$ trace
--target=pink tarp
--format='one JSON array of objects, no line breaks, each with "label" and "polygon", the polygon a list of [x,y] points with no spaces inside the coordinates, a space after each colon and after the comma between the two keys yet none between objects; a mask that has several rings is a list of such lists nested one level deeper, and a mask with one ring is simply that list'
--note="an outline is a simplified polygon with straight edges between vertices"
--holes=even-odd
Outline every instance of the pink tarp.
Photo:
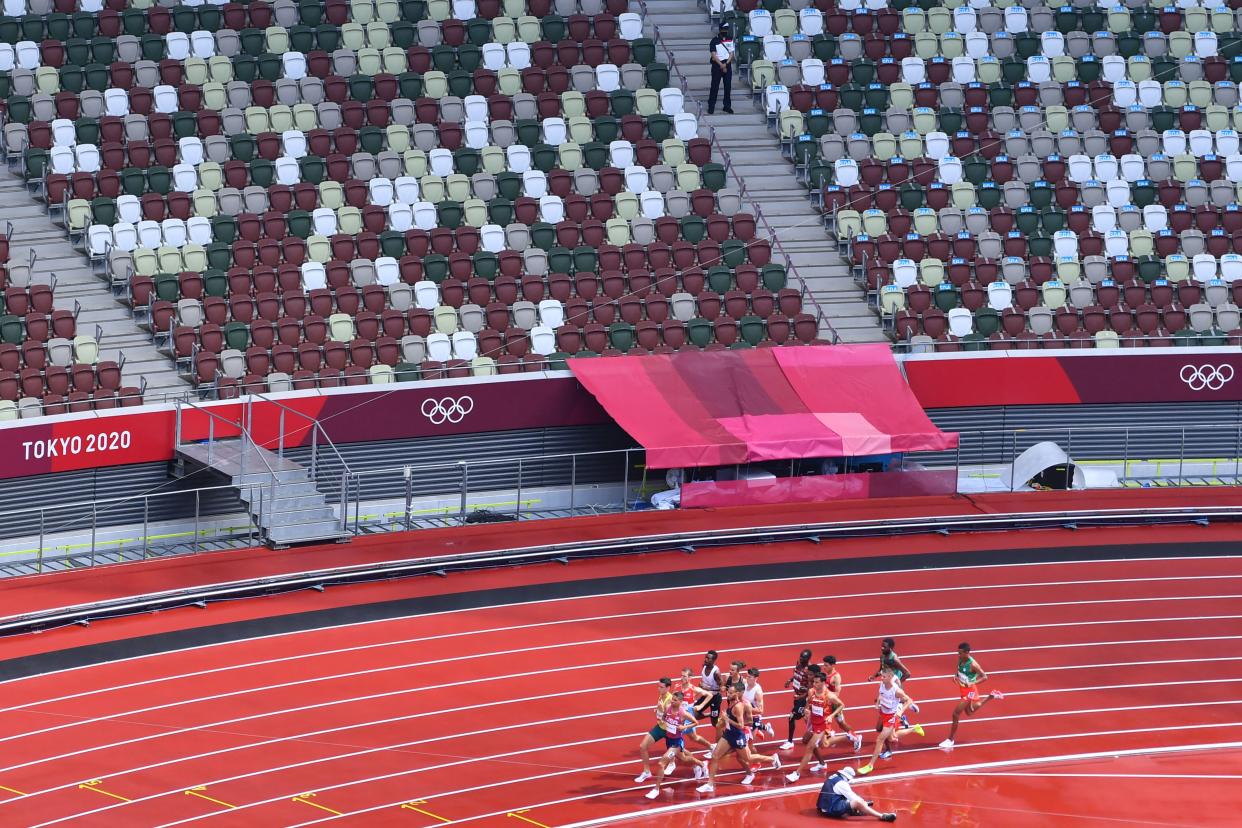
[{"label": "pink tarp", "polygon": [[957,434],[942,432],[930,422],[905,382],[887,345],[836,345],[717,351],[690,351],[673,354],[569,360],[574,374],[616,421],[647,450],[648,465],[658,468],[690,467],[809,457],[839,457],[951,449],[957,444]]}]

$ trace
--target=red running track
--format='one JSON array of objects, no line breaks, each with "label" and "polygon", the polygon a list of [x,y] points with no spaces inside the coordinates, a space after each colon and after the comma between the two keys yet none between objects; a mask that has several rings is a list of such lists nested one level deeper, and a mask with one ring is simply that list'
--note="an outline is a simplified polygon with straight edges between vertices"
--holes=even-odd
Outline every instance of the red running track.
[{"label": "red running track", "polygon": [[[892,634],[914,676],[907,688],[921,702],[926,738],[911,737],[877,775],[1074,756],[1242,743],[1242,558],[1186,558],[983,567],[795,579],[555,600],[361,624],[174,652],[6,682],[0,721],[0,824],[30,826],[285,826],[314,824],[421,826],[437,824],[563,826],[680,806],[705,810],[708,825],[729,811],[705,808],[712,802],[782,790],[806,798],[819,784],[811,777],[793,786],[769,771],[743,789],[735,772],[723,777],[715,800],[696,794],[687,773],[655,804],[641,797],[648,785],[636,786],[636,742],[650,723],[655,677],[694,664],[709,647],[761,667],[770,716],[780,727],[789,695],[780,689],[793,657],[802,646],[838,656],[847,684],[844,697],[857,728],[870,722],[876,639]],[[1006,698],[964,725],[952,754],[938,750],[956,694],[949,677],[955,646],[967,638]]]},{"label": "red running track", "polygon": [[[1236,824],[1242,803],[1242,751],[1216,750],[1139,755],[1049,763],[1036,767],[1006,767],[993,770],[955,772],[862,783],[855,788],[882,808],[897,813],[900,823],[968,827],[1003,824],[1007,828],[1044,828],[1052,822],[1082,826],[1200,826],[1206,824]],[[682,811],[625,821],[626,828],[706,828],[745,828],[760,825],[770,828],[801,828],[826,825],[815,811],[813,795],[779,795],[721,804],[708,811]]]}]

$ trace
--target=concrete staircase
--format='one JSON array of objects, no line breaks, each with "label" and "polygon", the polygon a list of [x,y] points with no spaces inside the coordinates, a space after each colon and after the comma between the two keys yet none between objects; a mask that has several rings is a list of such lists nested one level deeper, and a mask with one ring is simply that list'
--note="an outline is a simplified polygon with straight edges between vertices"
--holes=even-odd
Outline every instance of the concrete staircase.
[{"label": "concrete staircase", "polygon": [[10,264],[24,265],[35,255],[30,279],[35,283],[54,283],[54,304],[57,309],[77,310],[77,329],[79,334],[94,336],[98,330],[100,337],[100,359],[123,362],[123,385],[139,387],[146,385],[146,402],[156,401],[166,396],[181,396],[190,390],[190,385],[179,377],[170,358],[155,348],[149,333],[136,326],[129,309],[112,298],[108,283],[93,275],[86,257],[73,247],[64,228],[55,224],[48,216],[46,207],[29,193],[22,178],[0,165],[0,229],[9,221],[13,229],[10,245]]},{"label": "concrete staircase", "polygon": [[348,539],[336,510],[316,487],[308,469],[300,464],[257,446],[243,438],[182,445],[177,448],[179,457],[194,464],[212,469],[228,477],[266,542],[273,547],[282,547],[296,543]]},{"label": "concrete staircase", "polygon": [[[711,129],[730,161],[730,185],[743,190],[744,200],[760,219],[761,232],[766,220],[814,302],[818,304],[842,342],[887,342],[875,311],[868,305],[862,288],[854,281],[848,264],[824,228],[819,210],[810,203],[805,185],[797,180],[792,163],[782,157],[780,144],[774,132],[769,131],[762,107],[752,101],[748,84],[735,69],[733,81],[732,115],[722,113],[723,102],[718,100],[716,115],[705,114],[710,82],[710,68],[707,45],[716,32],[705,10],[694,0],[646,0],[646,23],[649,35],[656,38],[661,60],[675,67],[674,80],[683,79],[687,98],[701,102],[700,127]],[[831,333],[821,327],[820,337],[831,339]]]}]

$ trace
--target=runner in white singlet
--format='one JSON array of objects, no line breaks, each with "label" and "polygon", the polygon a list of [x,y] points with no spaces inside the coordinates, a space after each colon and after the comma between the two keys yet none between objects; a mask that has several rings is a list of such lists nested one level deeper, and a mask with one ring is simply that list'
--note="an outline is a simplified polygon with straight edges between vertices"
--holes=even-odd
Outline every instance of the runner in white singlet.
[{"label": "runner in white singlet", "polygon": [[918,709],[916,704],[895,680],[894,670],[886,667],[881,673],[881,682],[877,694],[876,706],[879,712],[877,727],[878,735],[873,755],[870,761],[858,770],[859,774],[864,775],[871,772],[878,759],[891,757],[891,749],[886,749],[886,743],[891,740],[895,744],[901,735],[912,732],[922,736],[924,732],[922,726],[917,724],[907,727],[902,727],[902,717],[908,709]]},{"label": "runner in white singlet", "polygon": [[770,737],[774,736],[774,731],[771,724],[763,722],[764,706],[764,692],[758,681],[760,673],[758,668],[752,667],[742,676],[746,688],[743,694],[744,700],[751,706],[753,713],[751,727],[754,732],[764,732]]}]

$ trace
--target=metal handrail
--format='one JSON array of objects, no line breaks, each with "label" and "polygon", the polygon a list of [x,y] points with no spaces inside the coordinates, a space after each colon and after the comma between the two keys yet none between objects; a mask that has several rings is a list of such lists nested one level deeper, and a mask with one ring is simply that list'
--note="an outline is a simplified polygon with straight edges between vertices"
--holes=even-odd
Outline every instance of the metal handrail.
[{"label": "metal handrail", "polygon": [[[468,461],[470,465],[512,465],[519,461],[528,462],[550,462],[564,459],[611,455],[621,455],[644,450],[640,448],[620,448],[581,452],[567,452],[555,454],[546,454],[518,457],[488,458],[472,459]],[[352,476],[358,478],[370,476],[390,475],[396,473],[427,471],[446,468],[457,468],[461,461],[446,461],[441,463],[407,464],[351,472]]]},{"label": "metal handrail", "polygon": [[778,236],[764,214],[761,205],[749,196],[746,184],[733,170],[733,164],[730,156],[720,143],[714,127],[709,127],[709,140],[714,148],[720,153],[727,173],[732,173],[734,181],[738,184],[740,196],[750,202],[755,211],[756,218],[768,233],[773,247],[785,261],[787,271],[799,285],[802,296],[815,310],[817,324],[827,328],[831,334],[833,344],[840,342],[840,337],[820,305],[817,298],[811,290]]},{"label": "metal handrail", "polygon": [[[331,449],[343,469],[346,473],[353,474],[352,470],[342,454],[330,437],[317,418],[295,409],[267,396],[260,392],[250,392],[249,397],[256,397],[274,405],[281,410],[279,425],[278,448],[278,456],[284,458],[285,432],[284,418],[285,412],[289,412],[311,423],[312,442],[311,469],[311,476],[314,480],[317,475],[317,465],[318,443],[319,435],[323,438]],[[253,407],[253,400],[246,400],[247,409]]]},{"label": "metal handrail", "polygon": [[69,605],[0,618],[0,636],[112,616],[295,589],[432,573],[443,576],[448,572],[548,561],[566,563],[569,559],[658,551],[810,539],[818,544],[825,536],[842,538],[975,531],[1011,531],[1015,529],[1204,522],[1218,519],[1235,521],[1242,518],[1242,506],[1204,506],[1014,512],[962,515],[933,515],[916,517],[752,526],[741,528],[625,535],[597,540],[578,540],[560,544],[482,550],[477,552],[302,571],[255,579],[191,586],[85,604]]},{"label": "metal handrail", "polygon": [[176,403],[174,447],[179,448],[182,444],[182,406],[188,406],[209,416],[208,451],[208,465],[211,464],[216,440],[214,435],[215,423],[217,419],[230,426],[239,429],[243,437],[242,448],[239,459],[239,476],[245,488],[247,443],[256,449],[256,455],[266,469],[268,477],[268,488],[266,504],[263,497],[262,485],[259,486],[260,498],[257,519],[261,527],[265,516],[265,507],[269,506],[274,498],[277,473],[266,459],[257,449],[262,448],[254,438],[250,430],[250,408],[244,409],[246,422],[235,422],[217,413],[188,400],[183,400]]},{"label": "metal handrail", "polygon": [[[792,276],[798,285],[805,302],[814,308],[818,328],[826,328],[830,333],[834,344],[840,342],[840,336],[831,323],[817,299],[765,215],[759,203],[750,197],[745,183],[735,171],[731,158],[717,138],[715,128],[708,126],[708,140],[721,157],[726,174],[731,174],[743,199],[749,201],[755,212],[755,216],[765,229],[774,248],[785,261],[787,273]],[[686,78],[679,69],[673,52],[664,44],[659,32],[659,27],[652,23],[653,42],[665,55],[671,76],[676,77],[684,99],[693,103],[700,118],[703,111],[702,102],[691,92]],[[639,2],[642,14],[647,15],[646,2]]]}]

